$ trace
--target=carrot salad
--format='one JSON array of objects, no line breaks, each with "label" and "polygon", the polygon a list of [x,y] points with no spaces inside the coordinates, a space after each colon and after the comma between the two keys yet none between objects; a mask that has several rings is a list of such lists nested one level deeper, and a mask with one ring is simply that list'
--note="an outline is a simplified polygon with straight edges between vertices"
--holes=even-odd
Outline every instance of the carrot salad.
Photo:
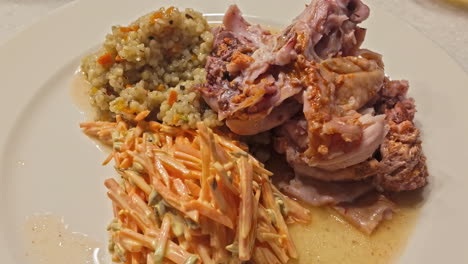
[{"label": "carrot salad", "polygon": [[112,204],[115,217],[109,226],[110,238],[109,248],[114,261],[122,263],[146,263],[150,264],[167,263],[187,264],[198,263],[241,263],[246,262],[262,264],[286,263],[292,258],[297,258],[297,253],[288,231],[288,224],[309,221],[309,211],[283,194],[270,181],[271,174],[262,164],[249,154],[241,143],[213,131],[202,123],[198,123],[196,130],[186,130],[143,120],[150,112],[143,112],[136,116],[133,126],[118,116],[116,122],[87,122],[80,125],[85,133],[111,146],[112,150],[104,165],[114,159],[116,172],[121,176],[119,180],[111,178],[105,181]]}]

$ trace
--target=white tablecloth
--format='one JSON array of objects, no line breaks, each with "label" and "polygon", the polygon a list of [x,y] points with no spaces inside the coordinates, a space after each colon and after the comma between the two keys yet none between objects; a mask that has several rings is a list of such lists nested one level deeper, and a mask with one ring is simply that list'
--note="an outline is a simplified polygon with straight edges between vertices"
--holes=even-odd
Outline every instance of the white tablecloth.
[{"label": "white tablecloth", "polygon": [[[403,19],[434,41],[460,63],[467,73],[468,71],[468,9],[454,7],[444,3],[443,0],[365,0],[365,2],[380,6],[397,16]],[[75,0],[0,0],[0,43],[8,39],[16,32],[33,23],[51,11],[65,4]]]}]

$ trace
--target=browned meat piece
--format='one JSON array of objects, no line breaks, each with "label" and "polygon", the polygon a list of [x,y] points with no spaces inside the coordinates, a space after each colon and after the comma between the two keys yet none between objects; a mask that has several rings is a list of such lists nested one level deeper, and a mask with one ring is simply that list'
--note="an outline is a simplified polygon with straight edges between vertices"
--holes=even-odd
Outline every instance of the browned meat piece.
[{"label": "browned meat piece", "polygon": [[274,35],[258,26],[249,24],[236,6],[231,6],[225,15],[224,26],[214,29],[214,49],[207,63],[207,83],[198,87],[207,103],[216,111],[221,119],[226,119],[226,125],[234,132],[241,135],[253,135],[279,126],[275,146],[276,151],[284,154],[297,174],[325,181],[359,180],[371,177],[375,178],[375,185],[381,190],[402,191],[423,187],[426,183],[427,171],[418,132],[412,121],[415,113],[414,100],[405,96],[409,86],[406,81],[390,81],[384,77],[383,63],[379,54],[366,50],[359,50],[365,31],[357,25],[369,16],[368,7],[359,0],[314,0],[280,35]]},{"label": "browned meat piece", "polygon": [[365,233],[370,235],[382,221],[391,219],[396,208],[395,204],[382,195],[375,192],[372,192],[352,203],[343,203],[332,207],[339,213],[349,222]]},{"label": "browned meat piece", "polygon": [[[310,165],[305,160],[303,154],[309,146],[308,129],[309,124],[303,119],[288,121],[277,130],[277,137],[275,141],[275,148],[279,153],[283,153],[297,174],[325,181],[359,180],[367,177],[374,176],[374,182],[379,190],[398,191],[418,189],[426,184],[428,174],[419,136],[419,131],[414,125],[412,121],[416,112],[413,98],[406,98],[408,87],[407,81],[390,81],[386,79],[376,106],[380,114],[385,114],[385,125],[389,131],[383,140],[374,145],[365,155],[367,160],[354,165],[345,159],[335,158],[337,168],[333,169],[334,163],[329,161]],[[378,156],[380,156],[380,163],[370,156],[380,144]],[[359,156],[359,148],[354,148],[351,157]],[[363,142],[361,146],[367,146]]]},{"label": "browned meat piece", "polygon": [[352,55],[359,47],[363,39],[365,31],[356,25],[367,18],[369,14],[369,8],[359,0],[341,0],[317,1],[312,2],[293,22],[284,32],[275,36],[258,26],[252,25],[242,18],[240,10],[234,5],[229,8],[224,17],[224,27],[218,28],[213,31],[215,38],[213,51],[207,62],[207,83],[198,86],[206,102],[216,111],[221,119],[227,119],[227,125],[234,132],[246,135],[256,134],[281,124],[298,111],[290,111],[278,119],[278,112],[273,109],[281,107],[286,108],[282,104],[288,99],[302,92],[308,86],[304,82],[305,69],[296,63],[297,59],[317,61],[338,55]]},{"label": "browned meat piece", "polygon": [[380,111],[386,114],[387,123],[390,129],[383,143],[380,148],[381,160],[381,169],[375,178],[375,184],[379,190],[397,191],[397,192],[417,189],[426,185],[428,173],[426,163],[426,159],[423,153],[421,143],[419,130],[414,126],[413,119],[416,111],[413,98],[406,98],[406,93],[408,89],[408,83],[405,81],[392,81],[386,80],[382,93]]},{"label": "browned meat piece", "polygon": [[361,109],[376,96],[382,86],[384,78],[383,70],[379,65],[378,61],[355,57],[340,57],[326,60],[316,66],[317,70],[312,70],[309,75],[309,85],[303,95],[304,109],[304,117],[286,122],[283,126],[277,129],[277,136],[275,146],[278,152],[285,153],[288,161],[295,170],[302,175],[326,181],[345,180],[356,180],[375,175],[377,167],[371,157],[383,141],[387,131],[385,124],[385,115],[372,116],[372,111],[365,114],[358,113],[357,110]]},{"label": "browned meat piece", "polygon": [[296,177],[288,183],[281,183],[279,186],[282,191],[287,194],[314,206],[333,205],[343,202],[353,202],[355,199],[372,190],[374,187],[369,181],[349,182],[325,182],[311,179],[311,178]]},{"label": "browned meat piece", "polygon": [[384,71],[376,61],[356,57],[329,58],[318,65],[319,69],[304,94],[304,114],[308,124],[309,145],[303,156],[305,162],[310,166],[331,170],[341,169],[358,163],[368,159],[381,143],[385,134],[383,116],[362,115],[356,112],[369,102],[378,92],[382,86],[384,78]]},{"label": "browned meat piece", "polygon": [[318,61],[336,56],[346,56],[354,54],[364,39],[365,33],[365,29],[355,26],[368,18],[370,12],[368,7],[359,0],[332,0],[330,1],[312,1],[308,6],[281,35],[284,43],[294,42],[298,53],[303,54],[309,59]]},{"label": "browned meat piece", "polygon": [[375,183],[378,188],[382,190],[394,191],[398,192],[417,189],[426,185],[428,173],[426,165],[426,159],[422,151],[421,142],[419,138],[419,131],[411,121],[407,120],[398,124],[389,120],[390,130],[384,142],[380,148],[382,159],[381,164],[382,168],[375,178]]},{"label": "browned meat piece", "polygon": [[[299,93],[302,89],[298,80],[293,80],[284,73],[276,71],[266,74],[256,80],[247,83],[243,77],[254,61],[253,55],[260,47],[267,46],[275,37],[268,31],[263,30],[260,26],[253,26],[243,19],[239,9],[234,5],[229,8],[224,17],[224,27],[216,28],[213,32],[215,37],[212,55],[208,58],[206,66],[207,72],[207,83],[198,86],[205,100],[213,110],[217,111],[220,119],[234,120],[227,125],[239,134],[252,135],[269,129],[280,120],[276,117],[267,119],[273,124],[263,122],[263,126],[252,126],[244,127],[246,121],[259,122],[270,114],[274,108],[279,106],[287,99]],[[288,114],[288,118],[300,110],[295,106],[296,112]]]},{"label": "browned meat piece", "polygon": [[309,166],[305,163],[301,161],[300,154],[307,149],[308,145],[307,130],[307,122],[303,119],[298,120],[292,120],[287,122],[278,129],[274,147],[277,152],[285,155],[289,163],[297,174],[307,177],[313,178],[323,181],[360,180],[375,175],[380,168],[380,164],[377,160],[372,158],[358,164],[341,169],[331,171]]},{"label": "browned meat piece", "polygon": [[293,99],[288,99],[280,105],[273,109],[271,113],[262,119],[256,120],[252,120],[230,119],[226,120],[226,124],[231,130],[233,132],[240,135],[247,135],[256,134],[256,131],[266,131],[271,129],[282,124],[286,121],[290,119],[297,113],[302,109],[302,105]]}]

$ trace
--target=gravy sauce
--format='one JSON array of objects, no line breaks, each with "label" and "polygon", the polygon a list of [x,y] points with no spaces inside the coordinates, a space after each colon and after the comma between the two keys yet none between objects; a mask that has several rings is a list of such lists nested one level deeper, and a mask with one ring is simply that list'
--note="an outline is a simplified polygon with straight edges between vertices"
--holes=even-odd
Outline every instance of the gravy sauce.
[{"label": "gravy sauce", "polygon": [[333,209],[310,207],[312,220],[308,225],[302,225],[298,224],[290,226],[290,231],[298,251],[299,256],[298,260],[290,261],[294,264],[384,264],[396,263],[396,261],[403,251],[410,235],[417,221],[419,214],[420,203],[419,193],[403,194],[396,198],[398,206],[398,211],[394,214],[392,219],[383,222],[372,235],[369,236],[361,232],[353,226],[341,218]]},{"label": "gravy sauce", "polygon": [[[91,88],[91,84],[87,81],[83,72],[79,70],[77,70],[72,77],[70,85],[70,96],[73,103],[79,110],[83,116],[83,121],[86,122],[93,121],[97,119],[97,115],[95,110],[91,104],[89,96],[89,91]],[[98,149],[105,153],[110,153],[112,149],[98,140],[90,137],[90,139],[94,141]]]}]

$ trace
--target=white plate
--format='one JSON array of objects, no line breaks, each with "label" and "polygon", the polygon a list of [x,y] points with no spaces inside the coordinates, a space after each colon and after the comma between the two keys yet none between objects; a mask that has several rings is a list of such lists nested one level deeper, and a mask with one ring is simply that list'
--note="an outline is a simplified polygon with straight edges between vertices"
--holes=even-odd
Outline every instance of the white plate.
[{"label": "white plate", "polygon": [[[50,212],[63,217],[74,230],[87,234],[94,239],[107,243],[105,227],[111,217],[110,203],[106,198],[102,180],[113,175],[112,168],[98,165],[106,156],[93,147],[94,143],[81,133],[78,124],[84,118],[72,102],[69,95],[69,83],[81,57],[101,42],[112,24],[125,24],[152,10],[169,5],[168,1],[156,0],[135,1],[113,0],[97,1],[85,0],[75,2],[55,12],[40,22],[26,30],[0,48],[1,95],[0,112],[0,171],[0,255],[2,264],[25,263],[24,243],[20,234],[26,218],[36,213]],[[468,124],[466,120],[468,91],[468,78],[458,65],[441,50],[415,30],[399,20],[376,8],[372,8],[371,17],[365,24],[369,28],[365,46],[383,54],[387,72],[391,77],[409,79],[411,85],[410,94],[416,98],[418,112],[416,119],[423,132],[424,147],[431,175],[427,198],[415,231],[401,259],[400,263],[468,263],[468,212],[466,208],[468,180],[467,166]],[[305,7],[303,1],[262,0],[241,0],[237,2],[244,13],[255,17],[263,23],[286,24]],[[205,13],[224,13],[229,3],[215,0],[209,1],[182,0],[169,3],[181,7],[192,7]]]}]

